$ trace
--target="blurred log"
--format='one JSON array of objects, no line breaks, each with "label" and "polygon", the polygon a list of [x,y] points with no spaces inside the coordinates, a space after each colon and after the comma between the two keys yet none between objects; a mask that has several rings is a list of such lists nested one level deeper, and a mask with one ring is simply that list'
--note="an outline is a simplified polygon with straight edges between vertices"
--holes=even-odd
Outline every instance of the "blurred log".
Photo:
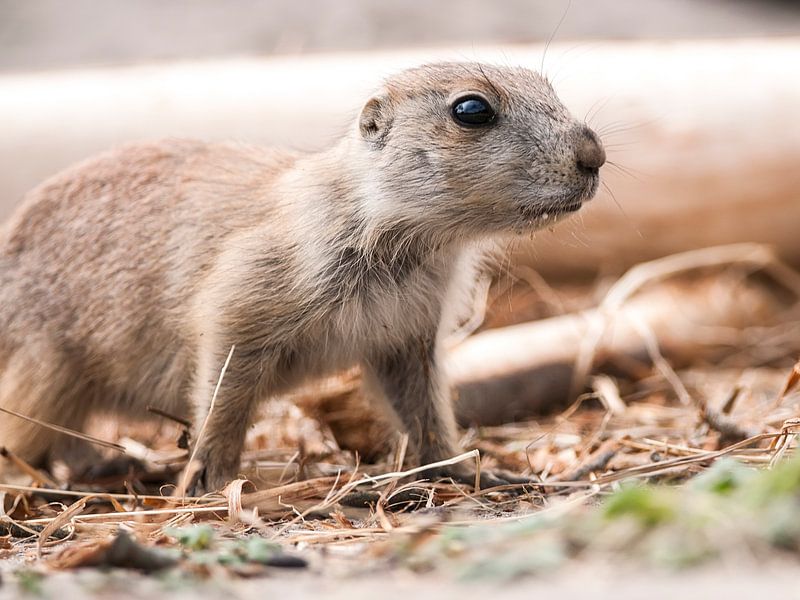
[{"label": "blurred log", "polygon": [[[456,411],[462,425],[493,425],[528,418],[561,408],[570,401],[573,370],[584,339],[608,316],[595,309],[583,312],[486,331],[473,336],[452,350],[448,358],[448,370],[457,390]],[[674,368],[700,361],[716,360],[741,346],[748,327],[765,326],[787,307],[763,284],[710,277],[704,279],[665,283],[632,299],[613,315],[594,355],[594,364],[633,361],[649,364],[650,358],[639,327],[643,324],[658,342],[660,351]]]},{"label": "blurred log", "polygon": [[[558,277],[626,267],[650,258],[688,249],[738,241],[759,241],[773,243],[784,258],[800,263],[800,245],[796,243],[796,225],[800,220],[800,120],[795,117],[800,101],[800,81],[786,65],[800,64],[800,38],[777,39],[650,42],[566,43],[549,47],[544,65],[562,99],[579,118],[588,115],[588,121],[603,134],[611,161],[621,165],[630,176],[609,163],[602,176],[616,197],[616,203],[602,193],[576,219],[536,236],[535,255],[528,245],[519,255],[543,273]],[[491,48],[246,59],[0,76],[0,217],[7,215],[25,191],[45,177],[79,159],[125,140],[168,136],[185,136],[209,139],[233,138],[251,142],[314,149],[327,145],[345,130],[363,101],[383,76],[404,67],[432,60],[485,60],[540,68],[543,46]]]}]

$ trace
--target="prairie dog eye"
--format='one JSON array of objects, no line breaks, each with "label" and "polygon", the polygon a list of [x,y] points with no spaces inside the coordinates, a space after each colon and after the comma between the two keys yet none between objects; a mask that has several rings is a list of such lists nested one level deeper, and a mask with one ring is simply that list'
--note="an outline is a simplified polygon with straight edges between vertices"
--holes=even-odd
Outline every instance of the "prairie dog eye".
[{"label": "prairie dog eye", "polygon": [[484,126],[492,123],[496,117],[496,113],[486,98],[475,93],[462,96],[453,101],[451,108],[451,114],[455,121],[461,125],[469,127],[475,127]]}]

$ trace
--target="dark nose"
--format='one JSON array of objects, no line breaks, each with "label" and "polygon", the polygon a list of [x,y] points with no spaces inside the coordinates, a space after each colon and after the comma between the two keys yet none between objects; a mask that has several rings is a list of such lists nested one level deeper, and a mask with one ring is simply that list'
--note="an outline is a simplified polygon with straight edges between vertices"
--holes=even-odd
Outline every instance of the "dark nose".
[{"label": "dark nose", "polygon": [[604,148],[597,135],[591,129],[584,127],[579,134],[579,138],[577,144],[576,158],[579,169],[595,173],[606,162],[606,156]]}]

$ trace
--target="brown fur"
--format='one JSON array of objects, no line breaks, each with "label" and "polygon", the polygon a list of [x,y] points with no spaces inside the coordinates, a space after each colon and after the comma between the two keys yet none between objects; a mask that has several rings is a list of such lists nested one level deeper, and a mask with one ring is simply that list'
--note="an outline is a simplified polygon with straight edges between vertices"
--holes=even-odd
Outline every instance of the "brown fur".
[{"label": "brown fur", "polygon": [[[80,429],[95,409],[141,415],[149,404],[202,423],[223,362],[233,344],[236,348],[197,454],[204,467],[197,488],[216,489],[237,475],[243,441],[257,402],[316,376],[359,363],[387,401],[387,408],[409,433],[418,461],[436,461],[457,452],[452,412],[436,359],[439,335],[471,283],[484,240],[549,224],[561,209],[590,198],[597,186],[597,174],[580,170],[575,155],[591,133],[570,117],[543,78],[527,70],[463,64],[437,64],[406,71],[393,78],[367,103],[358,125],[330,150],[312,156],[246,146],[173,140],[127,146],[70,168],[33,190],[7,226],[0,251],[0,405],[46,421]],[[54,432],[12,417],[0,418],[0,443],[32,462],[43,460],[59,438]],[[498,122],[487,128],[466,129],[452,121],[448,101],[465,89],[482,92],[498,110]]]}]

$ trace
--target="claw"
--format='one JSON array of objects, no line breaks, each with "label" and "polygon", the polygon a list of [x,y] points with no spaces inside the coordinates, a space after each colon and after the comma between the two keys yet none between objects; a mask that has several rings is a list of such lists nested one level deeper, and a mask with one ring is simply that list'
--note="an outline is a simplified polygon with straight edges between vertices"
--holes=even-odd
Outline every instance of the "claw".
[{"label": "claw", "polygon": [[174,494],[177,497],[199,497],[207,493],[206,476],[206,466],[202,461],[194,460],[185,467],[178,477]]}]

